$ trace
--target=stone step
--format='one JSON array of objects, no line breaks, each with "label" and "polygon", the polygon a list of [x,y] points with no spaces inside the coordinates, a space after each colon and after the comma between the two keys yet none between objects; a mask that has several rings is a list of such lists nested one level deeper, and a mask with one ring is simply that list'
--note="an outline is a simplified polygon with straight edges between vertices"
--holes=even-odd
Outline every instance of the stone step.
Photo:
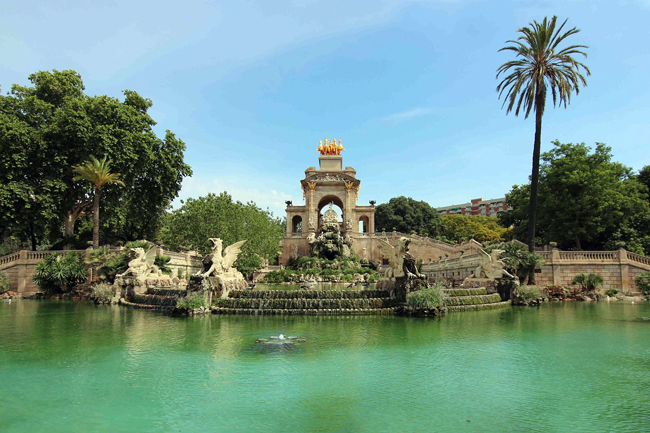
[{"label": "stone step", "polygon": [[234,308],[212,307],[212,314],[228,314],[251,315],[392,315],[394,311],[392,308],[358,309],[254,309]]},{"label": "stone step", "polygon": [[474,295],[462,296],[448,297],[444,299],[445,306],[456,306],[475,305],[497,303],[502,301],[500,295],[495,293],[496,294],[484,295]]},{"label": "stone step", "polygon": [[269,299],[357,299],[380,298],[390,298],[390,292],[382,290],[286,290],[267,290],[263,291],[259,290],[234,290],[229,293],[229,298],[246,298]]},{"label": "stone step", "polygon": [[451,312],[474,311],[478,310],[495,309],[507,307],[511,305],[511,301],[505,301],[501,302],[485,304],[468,305],[448,306],[446,311]]},{"label": "stone step", "polygon": [[442,289],[443,293],[451,297],[463,296],[478,295],[487,295],[487,290],[484,288],[453,288],[451,289]]},{"label": "stone step", "polygon": [[392,300],[384,298],[332,299],[333,298],[313,299],[275,298],[271,299],[246,298],[237,298],[233,299],[221,299],[216,301],[217,306],[227,308],[262,309],[343,309],[347,308],[354,309],[364,309],[383,308],[392,306]]}]

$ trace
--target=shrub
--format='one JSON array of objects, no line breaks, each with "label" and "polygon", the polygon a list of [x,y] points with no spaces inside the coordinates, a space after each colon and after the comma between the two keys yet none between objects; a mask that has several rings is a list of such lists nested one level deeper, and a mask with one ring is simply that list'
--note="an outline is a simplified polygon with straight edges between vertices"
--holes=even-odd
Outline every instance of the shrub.
[{"label": "shrub", "polygon": [[170,256],[160,255],[156,255],[154,262],[154,265],[158,267],[162,273],[167,275],[171,275],[172,271],[170,267],[168,265],[171,259],[171,257]]},{"label": "shrub", "polygon": [[542,298],[542,294],[540,290],[537,286],[527,285],[517,287],[514,291],[515,295],[525,302],[530,302],[535,301]]},{"label": "shrub", "polygon": [[580,285],[582,291],[587,291],[591,292],[596,288],[604,283],[603,278],[598,275],[591,273],[587,275],[583,274],[579,274],[574,277],[572,284],[576,284]]},{"label": "shrub", "polygon": [[179,298],[176,305],[177,308],[187,308],[194,309],[206,306],[205,301],[203,294],[199,293],[195,293],[189,296]]},{"label": "shrub", "polygon": [[104,283],[99,283],[92,287],[92,296],[96,301],[101,302],[110,302],[114,298],[115,294],[115,287],[111,285]]},{"label": "shrub", "polygon": [[83,258],[80,253],[69,253],[63,256],[57,252],[48,256],[36,266],[33,280],[43,292],[50,294],[61,293],[67,293],[78,283],[85,281],[88,275]]},{"label": "shrub", "polygon": [[637,286],[641,292],[645,295],[650,295],[650,272],[646,272],[639,274],[636,278],[636,282]]},{"label": "shrub", "polygon": [[439,308],[443,306],[443,299],[444,297],[443,292],[440,286],[435,286],[430,288],[424,289],[414,292],[408,294],[406,300],[407,305],[414,308],[429,309]]},{"label": "shrub", "polygon": [[614,289],[610,289],[605,292],[605,294],[606,296],[611,297],[615,297],[619,292],[618,290]]},{"label": "shrub", "polygon": [[10,282],[9,278],[5,272],[0,270],[0,293],[3,293],[10,290]]}]

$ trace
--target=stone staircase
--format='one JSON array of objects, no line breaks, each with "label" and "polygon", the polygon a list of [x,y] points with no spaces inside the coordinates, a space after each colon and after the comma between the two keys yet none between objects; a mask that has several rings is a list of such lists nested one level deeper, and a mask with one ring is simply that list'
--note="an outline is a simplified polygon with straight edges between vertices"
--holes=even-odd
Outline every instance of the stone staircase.
[{"label": "stone staircase", "polygon": [[145,294],[134,294],[130,296],[128,301],[121,301],[122,304],[136,308],[166,311],[172,310],[176,305],[179,297],[186,297],[186,290],[163,289],[149,288]]},{"label": "stone staircase", "polygon": [[248,291],[231,291],[227,299],[219,299],[213,304],[212,313],[219,314],[266,315],[355,315],[392,314],[394,303],[391,299],[388,291],[374,290],[302,290],[285,291],[281,290],[257,291]]},{"label": "stone staircase", "polygon": [[498,293],[488,294],[485,288],[472,288],[468,289],[456,288],[451,289],[442,289],[446,297],[444,301],[447,308],[448,312],[467,311],[501,308],[511,305],[511,301],[502,301],[501,297]]}]

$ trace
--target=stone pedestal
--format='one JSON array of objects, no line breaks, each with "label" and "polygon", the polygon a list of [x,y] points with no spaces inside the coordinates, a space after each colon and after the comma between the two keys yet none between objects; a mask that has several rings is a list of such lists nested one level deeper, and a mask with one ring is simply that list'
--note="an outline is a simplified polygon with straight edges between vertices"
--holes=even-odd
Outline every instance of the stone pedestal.
[{"label": "stone pedestal", "polygon": [[342,155],[322,155],[319,157],[320,171],[342,171]]}]

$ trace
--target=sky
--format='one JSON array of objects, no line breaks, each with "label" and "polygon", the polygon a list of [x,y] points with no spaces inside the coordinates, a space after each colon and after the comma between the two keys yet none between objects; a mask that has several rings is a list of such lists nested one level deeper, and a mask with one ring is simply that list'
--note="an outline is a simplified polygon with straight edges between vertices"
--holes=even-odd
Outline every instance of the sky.
[{"label": "sky", "polygon": [[613,159],[637,170],[650,163],[649,140],[650,0],[609,1],[445,0],[417,1],[373,0],[290,1],[248,0],[219,1],[61,0],[6,0],[0,4],[0,88],[6,93],[13,84],[29,85],[28,75],[41,70],[75,70],[81,74],[88,95],[107,95],[123,99],[123,90],[134,90],[154,103],[149,112],[157,124],[154,131],[161,137],[169,129],[187,144],[185,159],[195,174],[184,182],[178,200],[226,191],[239,201],[252,201],[282,218],[286,199],[297,205],[304,203],[299,182],[309,166],[318,166],[317,143],[327,137],[343,140],[343,165],[354,167],[361,182],[359,205],[375,199],[378,204],[403,194],[436,207],[464,203],[473,198],[501,198],[516,184],[526,183],[530,174],[535,121],[506,113],[496,91],[496,69],[513,56],[498,50],[517,37],[517,29],[554,15],[581,31],[569,39],[572,44],[587,45],[588,86],[572,97],[568,108],[554,108],[548,101],[543,121],[542,152],[550,150],[553,140],[569,143],[605,143],[612,148]]}]

